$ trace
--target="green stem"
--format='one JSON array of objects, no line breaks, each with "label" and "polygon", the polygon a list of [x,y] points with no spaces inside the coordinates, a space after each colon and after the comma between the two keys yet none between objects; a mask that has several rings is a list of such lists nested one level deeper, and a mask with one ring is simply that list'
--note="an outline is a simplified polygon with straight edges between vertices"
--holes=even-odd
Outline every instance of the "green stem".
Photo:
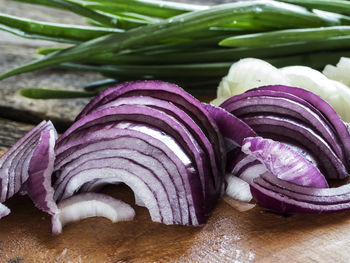
[{"label": "green stem", "polygon": [[333,37],[348,36],[350,35],[350,26],[335,26],[333,27],[315,28],[293,29],[281,30],[269,32],[250,34],[229,37],[219,42],[219,46],[234,47],[248,47],[253,48],[287,44],[294,43],[309,43],[325,39],[328,39]]},{"label": "green stem", "polygon": [[17,35],[25,38],[46,40],[58,42],[69,43],[77,43],[100,37],[107,34],[116,33],[122,33],[124,30],[107,28],[96,27],[80,26],[61,24],[42,22],[22,18],[8,15],[0,13],[0,29],[4,30]]},{"label": "green stem", "polygon": [[284,24],[290,27],[315,27],[335,25],[341,23],[332,17],[317,15],[297,6],[291,6],[287,4],[270,1],[255,1],[253,2],[241,2],[218,5],[209,9],[191,12],[165,20],[161,22],[129,30],[123,34],[112,34],[88,41],[71,48],[49,54],[43,58],[5,73],[0,76],[1,79],[17,74],[23,73],[59,64],[65,62],[78,60],[86,57],[93,56],[101,52],[120,51],[134,47],[141,43],[145,45],[155,44],[164,39],[175,37],[181,37],[182,35],[192,33],[193,37],[196,37],[196,32],[200,32],[213,26],[218,26],[227,24],[233,20],[246,19],[247,17],[263,19],[270,21],[274,21],[278,24]]},{"label": "green stem", "polygon": [[76,14],[93,20],[106,27],[110,27],[114,28],[118,27],[123,29],[127,29],[147,24],[145,21],[139,20],[135,20],[124,18],[110,14],[100,12],[92,10],[72,1],[66,0],[15,0],[15,1],[28,3],[33,4],[37,4],[61,9],[72,12]]},{"label": "green stem", "polygon": [[144,15],[152,17],[167,18],[193,11],[203,10],[209,8],[206,6],[185,4],[173,2],[152,0],[153,1],[145,0],[124,0],[112,1],[108,0],[98,1],[90,1],[88,0],[84,2],[85,6],[92,9],[110,13],[119,12],[130,12]]}]

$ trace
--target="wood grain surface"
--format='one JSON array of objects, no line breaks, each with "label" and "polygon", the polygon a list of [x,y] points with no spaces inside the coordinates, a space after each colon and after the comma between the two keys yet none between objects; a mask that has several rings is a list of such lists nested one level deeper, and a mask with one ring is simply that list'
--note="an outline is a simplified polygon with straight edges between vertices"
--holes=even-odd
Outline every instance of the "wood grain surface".
[{"label": "wood grain surface", "polygon": [[[50,220],[49,216],[38,211],[27,197],[17,197],[10,200],[7,204],[12,210],[12,214],[0,220],[0,256],[1,262],[40,262],[183,262],[339,262],[348,262],[350,239],[348,231],[350,230],[350,213],[320,216],[314,215],[295,215],[288,217],[284,217],[264,211],[257,207],[245,212],[240,212],[230,206],[222,200],[218,204],[207,224],[201,227],[169,226],[151,222],[148,212],[145,208],[134,206],[136,210],[136,220],[129,222],[112,223],[104,218],[91,218],[66,226],[60,236],[52,236],[50,232]],[[132,204],[134,200],[131,191],[125,186],[115,186],[104,190],[104,192]]]}]

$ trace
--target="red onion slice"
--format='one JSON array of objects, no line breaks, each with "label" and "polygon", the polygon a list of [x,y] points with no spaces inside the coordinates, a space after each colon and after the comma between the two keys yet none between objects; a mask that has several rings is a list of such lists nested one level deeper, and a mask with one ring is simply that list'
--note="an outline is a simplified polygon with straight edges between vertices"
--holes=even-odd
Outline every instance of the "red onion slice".
[{"label": "red onion slice", "polygon": [[265,113],[269,115],[273,115],[287,117],[291,117],[298,120],[313,129],[315,133],[320,134],[334,151],[341,160],[345,161],[344,152],[340,144],[340,140],[333,128],[320,112],[314,107],[310,108],[301,99],[287,93],[267,90],[254,90],[233,97],[224,102],[222,105],[226,110],[241,119],[247,116],[261,115]]},{"label": "red onion slice", "polygon": [[321,112],[322,114],[329,122],[339,138],[340,142],[339,144],[342,148],[345,153],[346,157],[346,162],[349,168],[350,166],[350,134],[345,124],[340,117],[332,107],[327,102],[317,95],[307,90],[299,88],[280,85],[272,85],[270,86],[266,86],[258,88],[260,90],[266,90],[279,91],[291,94],[303,99],[311,104]]},{"label": "red onion slice", "polygon": [[287,146],[281,143],[268,139],[264,139],[260,137],[245,138],[243,142],[242,151],[247,154],[252,155],[266,166],[267,170],[279,178],[286,181],[292,182],[299,185],[320,188],[328,187],[328,184],[324,177],[317,168],[307,161],[304,157]]},{"label": "red onion slice", "polygon": [[125,221],[133,220],[135,216],[135,212],[133,208],[129,205],[121,201],[111,197],[103,194],[91,193],[86,193],[82,194],[76,195],[68,199],[64,200],[58,204],[59,212],[52,216],[51,223],[52,221],[52,234],[61,234],[63,226],[69,223],[77,221],[83,219],[91,217],[101,216],[111,220],[112,222]]},{"label": "red onion slice", "polygon": [[[66,187],[62,181],[69,170],[65,165],[74,167],[74,159],[79,159],[81,155],[84,159],[84,154],[98,150],[117,148],[119,147],[137,150],[137,148],[143,152],[160,161],[168,168],[170,179],[160,178],[163,184],[172,187],[168,184],[175,184],[177,189],[177,195],[180,197],[181,207],[183,214],[183,223],[190,222],[185,220],[187,207],[186,203],[188,202],[192,224],[198,224],[203,222],[203,213],[200,209],[192,210],[198,207],[202,207],[203,203],[203,198],[202,194],[198,192],[198,186],[200,183],[198,175],[195,175],[195,170],[190,163],[182,163],[177,155],[173,151],[175,147],[170,147],[170,136],[164,144],[160,139],[165,136],[159,130],[157,135],[152,136],[139,131],[133,130],[124,123],[124,129],[117,128],[102,130],[97,132],[81,134],[75,141],[70,140],[66,155],[64,151],[57,157],[58,163],[57,170],[63,170],[59,174],[59,178],[57,179],[56,194],[62,192]],[[147,127],[147,132],[151,131]],[[153,133],[157,132],[154,129]],[[128,155],[124,158],[129,158]],[[156,176],[161,176],[161,173]]]},{"label": "red onion slice", "polygon": [[25,135],[0,158],[0,167],[1,189],[1,202],[3,202],[12,196],[19,191],[22,185],[27,179],[29,175],[28,174],[29,163],[34,150],[39,140],[41,132],[44,130],[50,130],[54,128],[51,122],[43,121]]},{"label": "red onion slice", "polygon": [[308,153],[317,158],[317,165],[320,170],[324,172],[325,177],[330,178],[342,179],[348,176],[347,170],[343,163],[333,151],[326,141],[311,129],[303,124],[293,119],[276,116],[266,115],[255,115],[257,116],[243,118],[243,120],[255,130],[259,134],[274,134],[278,141],[283,142],[285,138],[290,139],[287,141],[293,141],[294,147],[301,145],[304,147],[297,152],[303,152],[305,148]]},{"label": "red onion slice", "polygon": [[[148,80],[144,81],[134,81],[126,82],[111,88],[104,90],[89,103],[78,116],[77,120],[90,113],[99,107],[112,101],[119,97],[142,96],[146,96],[156,98],[173,103],[176,106],[188,114],[201,129],[212,143],[216,153],[221,153],[216,155],[217,158],[223,158],[225,157],[224,144],[223,139],[215,122],[213,119],[203,106],[201,102],[178,86],[174,84],[162,81],[152,80]],[[225,163],[223,159],[217,163]]]},{"label": "red onion slice", "polygon": [[205,205],[208,215],[215,205],[217,200],[221,193],[221,188],[217,189],[215,186],[215,180],[210,170],[209,164],[207,160],[207,156],[187,129],[179,122],[164,112],[148,107],[136,105],[124,105],[116,107],[92,113],[79,120],[69,129],[62,135],[57,144],[56,150],[57,154],[64,150],[69,142],[75,135],[78,132],[86,133],[88,128],[104,123],[108,123],[122,121],[130,121],[142,123],[150,127],[155,127],[174,138],[176,141],[191,159],[193,164],[198,172],[202,187],[203,196],[205,196]]},{"label": "red onion slice", "polygon": [[41,136],[37,146],[35,149],[31,159],[28,172],[29,176],[26,184],[27,188],[26,189],[29,196],[37,207],[43,211],[48,213],[52,215],[58,212],[58,209],[56,203],[53,199],[54,190],[51,185],[51,177],[53,172],[55,156],[54,151],[55,142],[57,138],[57,134],[55,130],[44,130],[41,134]]},{"label": "red onion slice", "polygon": [[[210,164],[214,179],[215,179],[215,187],[221,186],[224,172],[223,167],[224,169],[222,158],[218,158],[218,155],[214,151],[212,143],[208,139],[198,125],[187,113],[170,102],[146,96],[132,96],[130,97],[120,97],[108,103],[101,106],[94,110],[94,113],[108,108],[117,107],[123,105],[143,105],[151,107],[162,111],[175,118],[179,122],[183,124],[195,139],[200,146],[206,153],[210,161]],[[246,126],[248,129],[250,128]]]}]

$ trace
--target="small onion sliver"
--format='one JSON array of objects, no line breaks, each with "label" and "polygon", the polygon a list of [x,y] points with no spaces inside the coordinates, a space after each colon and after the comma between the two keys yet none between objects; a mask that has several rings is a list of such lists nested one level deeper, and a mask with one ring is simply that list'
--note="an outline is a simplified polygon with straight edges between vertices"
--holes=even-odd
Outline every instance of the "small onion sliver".
[{"label": "small onion sliver", "polygon": [[133,208],[129,205],[117,199],[111,197],[107,195],[94,193],[85,193],[73,196],[68,199],[62,201],[58,204],[59,212],[52,216],[51,222],[52,224],[51,228],[53,234],[60,234],[64,225],[73,222],[83,219],[91,217],[102,216],[109,219],[113,222],[124,221],[128,221],[133,220],[135,216],[135,212]]},{"label": "small onion sliver", "polygon": [[227,184],[226,191],[226,195],[236,200],[247,202],[251,202],[252,196],[250,192],[250,188],[248,183],[241,179],[231,174],[226,174],[226,179],[225,177]]}]

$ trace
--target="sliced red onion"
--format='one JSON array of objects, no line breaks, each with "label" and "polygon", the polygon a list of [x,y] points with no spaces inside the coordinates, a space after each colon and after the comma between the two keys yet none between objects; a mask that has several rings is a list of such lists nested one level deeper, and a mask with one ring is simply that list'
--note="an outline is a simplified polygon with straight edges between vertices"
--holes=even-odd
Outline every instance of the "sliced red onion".
[{"label": "sliced red onion", "polygon": [[291,149],[286,145],[272,140],[259,137],[252,137],[244,139],[242,149],[244,153],[251,155],[264,164],[269,171],[280,179],[304,186],[309,186],[319,188],[323,188],[328,187],[328,184],[324,177],[316,167],[311,164],[301,155]]},{"label": "sliced red onion", "polygon": [[[350,209],[350,204],[349,200],[346,202],[338,202],[327,204],[316,204],[308,202],[303,201],[299,201],[289,196],[285,196],[279,192],[275,192],[265,188],[255,182],[250,185],[252,195],[254,199],[260,206],[273,211],[284,214],[296,213],[317,214],[323,214],[334,213],[344,211]],[[261,179],[258,178],[254,180]]]},{"label": "sliced red onion", "polygon": [[[23,166],[23,160],[26,156],[22,156],[24,152],[29,150],[29,153],[26,154],[31,156],[30,152],[33,147],[31,144],[35,144],[41,131],[46,124],[45,120],[37,126],[26,134],[5,153],[1,156],[0,161],[0,168],[1,190],[1,197],[0,201],[2,202],[14,195],[15,189],[15,179],[16,181],[16,185],[22,185],[21,178],[23,174],[15,175],[14,171],[10,172],[11,165],[14,166],[20,162],[21,166]],[[21,159],[15,156],[23,157]]]},{"label": "sliced red onion", "polygon": [[205,134],[214,147],[216,153],[216,157],[219,161],[217,162],[223,164],[222,170],[224,170],[225,159],[225,153],[223,139],[215,122],[213,119],[203,106],[201,102],[178,86],[174,84],[162,81],[152,80],[148,80],[144,81],[136,81],[126,82],[111,88],[104,90],[89,103],[78,116],[77,120],[90,113],[101,106],[121,97],[140,96],[146,96],[156,98],[173,103],[176,106],[188,114],[201,129]]},{"label": "sliced red onion", "polygon": [[[293,95],[284,92],[265,90],[253,90],[233,97],[225,101],[221,106],[234,115],[241,119],[251,116],[258,115],[265,113],[269,115],[283,116],[283,118],[291,117],[301,122],[305,125],[310,127],[316,133],[323,137],[324,139],[342,161],[345,161],[344,152],[340,144],[340,139],[330,124],[318,110],[307,102]],[[273,126],[270,127],[273,131]]]},{"label": "sliced red onion", "polygon": [[327,119],[332,126],[336,133],[340,141],[339,145],[341,146],[346,156],[346,162],[349,168],[350,166],[350,134],[345,124],[340,117],[332,107],[327,102],[317,95],[307,90],[294,87],[285,86],[281,85],[273,85],[269,86],[266,86],[258,88],[260,90],[265,90],[278,91],[287,93],[292,94],[299,97],[303,99],[311,104],[321,112],[323,116]]},{"label": "sliced red onion", "polygon": [[58,209],[56,203],[53,199],[54,190],[51,185],[51,177],[53,172],[55,156],[54,151],[55,142],[57,138],[57,134],[55,130],[45,130],[41,132],[41,136],[32,156],[29,166],[29,176],[26,185],[26,190],[29,196],[37,207],[43,211],[48,213],[52,215],[58,212]]},{"label": "sliced red onion", "polygon": [[121,201],[111,197],[103,194],[91,193],[85,193],[70,197],[69,199],[64,200],[58,204],[59,212],[52,216],[51,222],[52,222],[52,234],[58,234],[62,232],[62,229],[66,224],[90,217],[102,216],[109,219],[113,222],[133,220],[135,216],[135,212],[133,208],[129,205]]},{"label": "sliced red onion", "polygon": [[73,133],[81,132],[85,133],[87,128],[104,123],[116,122],[124,120],[134,121],[143,123],[151,127],[155,127],[172,136],[182,148],[191,158],[199,173],[202,187],[202,191],[205,198],[206,208],[208,209],[207,213],[212,210],[221,191],[221,188],[216,190],[215,183],[215,179],[208,166],[207,156],[187,129],[179,122],[169,115],[159,110],[148,107],[136,105],[121,105],[121,106],[105,109],[101,111],[94,112],[77,121],[75,124],[62,135],[58,142],[56,150],[58,155],[75,135]]},{"label": "sliced red onion", "polygon": [[[319,160],[317,165],[320,170],[324,172],[325,177],[342,179],[348,176],[347,170],[343,163],[333,151],[324,139],[304,124],[292,119],[283,117],[267,115],[256,115],[253,117],[246,117],[242,119],[255,130],[259,134],[275,134],[275,138],[279,138],[278,141],[283,142],[284,138],[288,138],[289,140],[294,142],[294,148],[298,145],[303,145],[303,149],[301,149],[297,152],[301,152],[305,149]],[[271,127],[275,127],[272,130]]]},{"label": "sliced red onion", "polygon": [[[101,149],[112,148],[108,145],[113,145],[113,147],[136,147],[134,150],[138,147],[147,154],[148,153],[163,162],[166,167],[171,168],[169,176],[174,180],[182,206],[186,205],[183,199],[187,199],[190,205],[189,210],[196,208],[197,217],[192,211],[191,213],[192,224],[199,224],[198,222],[203,223],[204,218],[203,213],[199,207],[202,207],[202,194],[198,192],[200,183],[198,176],[195,176],[195,170],[190,163],[184,164],[189,167],[187,169],[182,162],[173,151],[171,150],[177,148],[173,146],[170,150],[170,140],[173,140],[173,145],[178,146],[174,140],[169,137],[168,138],[165,145],[160,139],[166,135],[162,135],[160,131],[152,136],[145,134],[145,130],[140,131],[127,129],[128,127],[124,121],[123,125],[124,129],[116,128],[104,130],[101,130],[97,133],[87,133],[77,136],[76,142],[72,141],[69,142],[71,147],[82,145],[85,141],[87,145],[85,150],[82,146],[73,150],[71,155],[69,152],[61,158],[62,153],[57,157],[59,165],[58,170],[66,170],[68,167],[62,167],[66,161],[69,165],[73,165],[70,160],[77,158],[85,152]],[[63,181],[58,178],[57,182],[64,187],[61,188],[56,188],[59,193],[66,188]],[[183,182],[188,196],[181,197],[183,192]],[[167,185],[170,183],[163,180],[162,178],[162,183]],[[160,148],[165,154],[159,154]],[[100,173],[96,173],[96,177],[100,176]],[[115,142],[110,140],[116,137]],[[120,136],[125,136],[120,139],[117,138]],[[146,144],[152,144],[151,148]],[[152,131],[148,127],[148,132]],[[156,151],[154,147],[159,148]],[[167,155],[169,158],[164,159]],[[64,160],[64,162],[60,161],[60,159]],[[175,166],[171,163],[175,162]],[[64,178],[64,174],[62,174],[62,178]],[[181,209],[185,210],[185,206]],[[155,133],[154,129],[153,134]]]},{"label": "sliced red onion", "polygon": [[1,202],[3,202],[12,196],[20,190],[23,184],[28,178],[28,173],[29,163],[36,146],[39,140],[41,132],[44,130],[49,130],[54,129],[52,123],[50,122],[43,121],[33,129],[24,136],[5,153],[0,159],[0,167],[1,189]]},{"label": "sliced red onion", "polygon": [[[175,118],[179,122],[183,124],[195,139],[200,146],[206,153],[209,158],[212,171],[214,176],[215,182],[216,187],[221,185],[222,181],[221,179],[224,172],[222,163],[222,158],[217,158],[217,155],[214,151],[212,143],[208,139],[201,129],[187,113],[170,102],[146,96],[133,96],[129,97],[120,97],[108,103],[101,106],[94,110],[94,113],[108,108],[117,107],[123,105],[143,105],[151,107],[162,111]],[[251,130],[246,124],[245,128]],[[238,122],[242,122],[241,121],[237,119]],[[242,126],[245,124],[243,122]],[[229,113],[226,114],[230,115]]]},{"label": "sliced red onion", "polygon": [[[115,128],[106,130],[101,130],[96,134],[90,132],[78,137],[77,142],[70,141],[71,148],[57,157],[57,170],[63,170],[65,163],[69,164],[74,159],[79,158],[79,155],[94,151],[101,149],[118,148],[118,147],[140,151],[147,155],[151,156],[163,164],[166,168],[171,179],[170,181],[163,178],[163,183],[166,185],[172,182],[176,185],[177,190],[183,212],[183,216],[189,215],[186,209],[186,198],[190,204],[192,221],[195,222],[196,214],[191,210],[195,207],[202,207],[203,197],[196,185],[200,183],[198,176],[194,176],[195,170],[187,156],[172,138],[163,134],[159,131],[150,128],[138,130],[133,130],[138,127],[130,127],[127,129],[127,124],[122,122],[124,129],[119,129]],[[62,184],[61,178],[65,178],[60,172],[60,176],[55,185]],[[64,188],[64,185],[62,189],[56,188],[57,195],[58,197]],[[83,146],[85,140],[88,146]],[[186,196],[186,192],[191,194]],[[194,199],[192,200],[192,195]]]},{"label": "sliced red onion", "polygon": [[[255,132],[244,122],[225,110],[225,109],[208,104],[203,104],[204,106],[216,122],[218,126],[220,131],[226,140],[228,140],[230,144],[237,146],[241,146],[244,138],[257,136]],[[232,150],[231,146],[228,151]]]}]

